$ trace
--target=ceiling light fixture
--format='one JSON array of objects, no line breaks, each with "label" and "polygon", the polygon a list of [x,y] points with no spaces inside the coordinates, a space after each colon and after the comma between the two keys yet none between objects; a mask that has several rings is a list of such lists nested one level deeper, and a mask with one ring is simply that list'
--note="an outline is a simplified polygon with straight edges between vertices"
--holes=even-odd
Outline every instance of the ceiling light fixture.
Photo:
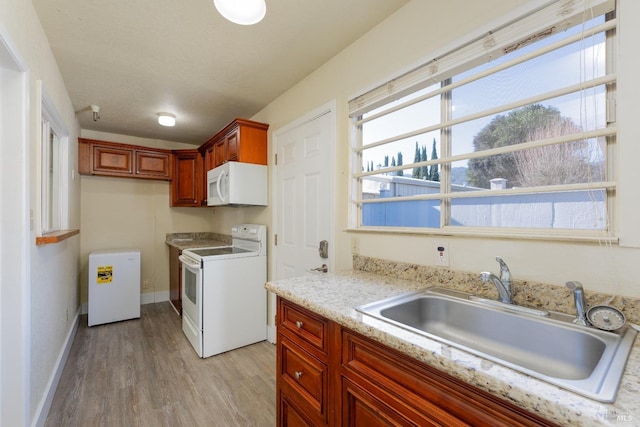
[{"label": "ceiling light fixture", "polygon": [[167,126],[170,127],[175,126],[175,115],[170,113],[165,112],[157,113],[158,117],[158,123],[163,126]]},{"label": "ceiling light fixture", "polygon": [[214,0],[214,4],[219,13],[228,20],[237,24],[244,25],[252,25],[261,21],[264,17],[266,13],[266,5],[265,0]]}]

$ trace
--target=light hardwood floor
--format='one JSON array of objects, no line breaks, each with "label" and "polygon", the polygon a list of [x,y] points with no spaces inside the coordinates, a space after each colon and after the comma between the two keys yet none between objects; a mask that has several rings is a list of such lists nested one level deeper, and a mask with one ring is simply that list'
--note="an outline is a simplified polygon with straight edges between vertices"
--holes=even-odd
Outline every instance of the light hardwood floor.
[{"label": "light hardwood floor", "polygon": [[276,409],[275,388],[276,347],[266,341],[205,359],[200,359],[182,333],[180,319],[169,304],[165,303],[142,305],[141,319],[96,326],[88,328],[86,315],[81,317],[77,334],[75,338],[46,422],[45,427],[100,426],[110,427],[139,426],[244,426],[274,426]]}]

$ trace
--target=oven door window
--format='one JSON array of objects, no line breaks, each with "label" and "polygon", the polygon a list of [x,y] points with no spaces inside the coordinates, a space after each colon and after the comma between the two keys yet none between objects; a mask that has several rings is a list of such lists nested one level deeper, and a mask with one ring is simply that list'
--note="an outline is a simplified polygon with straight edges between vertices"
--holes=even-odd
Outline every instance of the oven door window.
[{"label": "oven door window", "polygon": [[182,298],[183,318],[188,317],[192,324],[199,330],[202,328],[202,312],[201,301],[202,271],[199,264],[185,258],[181,259],[183,267],[182,270]]},{"label": "oven door window", "polygon": [[198,303],[197,298],[197,281],[198,275],[186,267],[185,270],[183,287],[184,285],[184,294],[189,300],[193,305],[197,306]]}]

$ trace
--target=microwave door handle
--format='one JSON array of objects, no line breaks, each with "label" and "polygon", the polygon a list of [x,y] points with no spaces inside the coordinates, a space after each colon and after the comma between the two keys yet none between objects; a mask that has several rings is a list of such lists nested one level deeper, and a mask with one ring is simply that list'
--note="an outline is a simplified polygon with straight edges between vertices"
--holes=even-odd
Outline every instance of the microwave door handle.
[{"label": "microwave door handle", "polygon": [[219,199],[224,203],[226,202],[225,197],[222,193],[222,189],[221,187],[222,181],[226,175],[226,171],[221,171],[216,182],[216,188],[218,195]]}]

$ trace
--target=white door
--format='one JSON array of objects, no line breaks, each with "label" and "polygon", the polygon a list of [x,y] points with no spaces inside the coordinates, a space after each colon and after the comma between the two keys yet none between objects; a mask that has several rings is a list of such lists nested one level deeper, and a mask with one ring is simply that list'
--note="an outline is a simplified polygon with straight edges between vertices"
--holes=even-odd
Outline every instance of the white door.
[{"label": "white door", "polygon": [[[277,164],[275,168],[274,208],[275,224],[274,231],[277,236],[275,244],[275,273],[273,279],[277,280],[311,274],[311,270],[326,265],[329,271],[333,271],[334,257],[333,239],[334,209],[333,166],[332,157],[334,150],[334,120],[335,108],[328,106],[274,133],[274,148],[277,155]],[[270,325],[274,325],[275,305],[273,297],[270,301]],[[320,254],[319,247],[324,240],[327,248],[325,256]],[[269,339],[275,338],[275,332],[270,328]]]}]

